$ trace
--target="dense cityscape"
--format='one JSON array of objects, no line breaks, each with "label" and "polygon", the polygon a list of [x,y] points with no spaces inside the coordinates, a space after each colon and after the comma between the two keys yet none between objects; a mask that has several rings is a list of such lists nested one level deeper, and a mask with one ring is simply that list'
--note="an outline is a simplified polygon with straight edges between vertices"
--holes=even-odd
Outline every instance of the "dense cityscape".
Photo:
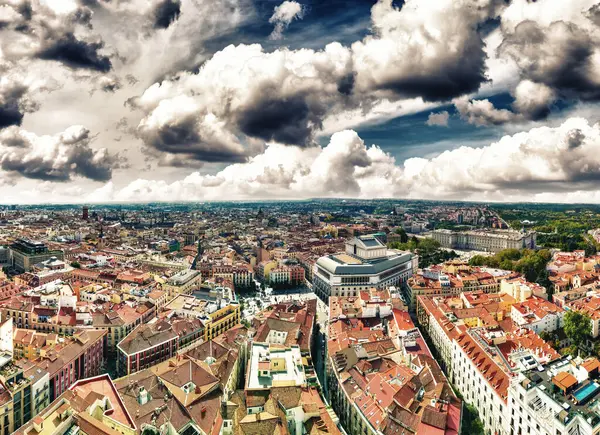
[{"label": "dense cityscape", "polygon": [[[0,434],[295,434],[448,434],[477,433],[594,434],[600,426],[600,260],[594,228],[580,234],[590,245],[573,251],[541,245],[538,229],[548,223],[505,219],[529,211],[526,205],[503,206],[416,201],[315,200],[295,202],[53,206],[4,206],[0,212],[0,351]],[[549,206],[536,212],[579,222],[600,215],[594,206]],[[423,264],[421,258],[443,258],[441,262]]]},{"label": "dense cityscape", "polygon": [[600,435],[600,11],[600,0],[0,0],[0,435]]}]

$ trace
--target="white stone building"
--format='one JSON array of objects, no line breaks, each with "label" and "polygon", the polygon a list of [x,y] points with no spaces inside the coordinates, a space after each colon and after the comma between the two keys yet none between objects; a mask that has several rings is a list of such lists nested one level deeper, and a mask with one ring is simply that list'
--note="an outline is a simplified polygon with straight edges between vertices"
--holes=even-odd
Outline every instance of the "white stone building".
[{"label": "white stone building", "polygon": [[318,259],[314,267],[313,276],[313,290],[323,301],[327,302],[330,296],[357,296],[359,291],[371,288],[386,288],[392,286],[398,286],[404,283],[411,277],[418,266],[418,257],[408,252],[388,249],[378,238],[372,235],[356,237],[346,243],[346,249],[344,253],[325,256]]}]

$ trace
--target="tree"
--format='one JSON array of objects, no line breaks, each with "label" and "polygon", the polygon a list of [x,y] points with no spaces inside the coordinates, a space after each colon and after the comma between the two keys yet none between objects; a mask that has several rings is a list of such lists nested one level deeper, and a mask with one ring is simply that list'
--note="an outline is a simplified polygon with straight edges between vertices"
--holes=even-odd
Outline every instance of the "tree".
[{"label": "tree", "polygon": [[74,261],[70,264],[71,266],[71,267],[75,268],[80,269],[81,267],[80,263],[78,261]]},{"label": "tree", "polygon": [[433,264],[437,264],[458,257],[455,251],[449,252],[442,249],[439,242],[431,238],[426,238],[418,239],[415,237],[411,237],[406,243],[396,242],[387,243],[389,248],[412,252],[418,254],[419,258],[419,266],[424,268]]},{"label": "tree", "polygon": [[480,419],[476,408],[472,405],[467,404],[463,409],[462,433],[473,435],[482,435],[485,433],[483,424]]},{"label": "tree", "polygon": [[400,242],[403,243],[407,243],[408,241],[408,236],[404,229],[402,227],[398,227],[397,229],[396,227],[395,233],[399,235],[400,237]]},{"label": "tree", "polygon": [[522,253],[517,249],[506,249],[497,253],[496,256],[500,262],[504,261],[505,260],[511,260],[515,261],[520,259],[522,255]]},{"label": "tree", "polygon": [[432,252],[440,248],[440,244],[438,241],[431,238],[425,238],[417,242],[419,251],[422,251],[426,253]]},{"label": "tree", "polygon": [[468,263],[472,266],[487,266],[493,268],[499,268],[507,270],[512,270],[523,274],[528,281],[533,282],[537,282],[541,278],[542,282],[540,284],[545,286],[548,290],[550,287],[546,266],[552,255],[549,250],[545,249],[537,251],[528,249],[524,249],[520,251],[515,249],[505,249],[491,256],[474,255]]},{"label": "tree", "polygon": [[489,267],[494,268],[499,268],[499,260],[494,256],[490,257],[487,257],[486,261],[486,265]]},{"label": "tree", "polygon": [[573,347],[580,348],[591,334],[592,326],[588,315],[577,311],[566,311],[564,318],[564,329],[565,333],[572,343]]},{"label": "tree", "polygon": [[469,259],[469,265],[472,266],[481,266],[485,265],[486,261],[486,259],[484,256],[480,255],[475,255]]}]

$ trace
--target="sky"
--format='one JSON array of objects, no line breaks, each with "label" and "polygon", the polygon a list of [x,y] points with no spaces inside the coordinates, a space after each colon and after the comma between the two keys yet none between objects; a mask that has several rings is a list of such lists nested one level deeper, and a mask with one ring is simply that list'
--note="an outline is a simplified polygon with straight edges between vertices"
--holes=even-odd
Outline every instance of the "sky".
[{"label": "sky", "polygon": [[0,204],[289,199],[325,197],[598,203],[600,196],[600,5],[598,0],[164,0],[0,0]]}]

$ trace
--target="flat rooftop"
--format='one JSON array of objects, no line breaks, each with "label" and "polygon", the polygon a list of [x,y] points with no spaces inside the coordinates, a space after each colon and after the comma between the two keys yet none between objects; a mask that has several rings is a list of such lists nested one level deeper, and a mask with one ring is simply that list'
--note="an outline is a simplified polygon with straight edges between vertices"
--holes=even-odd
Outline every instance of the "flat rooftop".
[{"label": "flat rooftop", "polygon": [[183,270],[170,277],[167,282],[172,285],[182,285],[186,283],[194,278],[200,274],[200,272],[196,270]]},{"label": "flat rooftop", "polygon": [[375,275],[404,264],[411,262],[413,255],[409,252],[387,249],[385,257],[369,259],[363,259],[347,253],[341,253],[324,256],[318,259],[316,264],[328,272],[333,274],[342,275]]},{"label": "flat rooftop", "polygon": [[[594,383],[598,383],[598,378],[592,378],[582,381],[571,387],[571,391],[566,396],[556,384],[556,378],[569,380],[574,377],[574,368],[570,360],[564,358],[545,366],[543,372],[535,369],[523,373],[526,378],[523,382],[529,384],[528,388],[536,386],[563,408],[565,417],[573,413],[577,413],[593,420],[593,427],[600,422],[600,389],[593,390],[587,386]],[[586,396],[584,403],[579,403],[575,398],[573,393],[577,393],[577,397]],[[587,387],[587,394],[583,394],[582,390],[586,390]]]},{"label": "flat rooftop", "polygon": [[345,264],[362,264],[363,262],[361,259],[357,258],[345,253],[340,253],[342,254],[335,255],[334,258]]},{"label": "flat rooftop", "polygon": [[[306,377],[302,363],[302,357],[300,349],[298,346],[285,347],[277,345],[271,347],[269,344],[253,343],[251,353],[248,374],[247,385],[247,389],[254,390],[265,390],[273,387],[300,386],[306,383]],[[269,376],[261,376],[261,370],[266,370],[268,367],[269,372]]]}]

